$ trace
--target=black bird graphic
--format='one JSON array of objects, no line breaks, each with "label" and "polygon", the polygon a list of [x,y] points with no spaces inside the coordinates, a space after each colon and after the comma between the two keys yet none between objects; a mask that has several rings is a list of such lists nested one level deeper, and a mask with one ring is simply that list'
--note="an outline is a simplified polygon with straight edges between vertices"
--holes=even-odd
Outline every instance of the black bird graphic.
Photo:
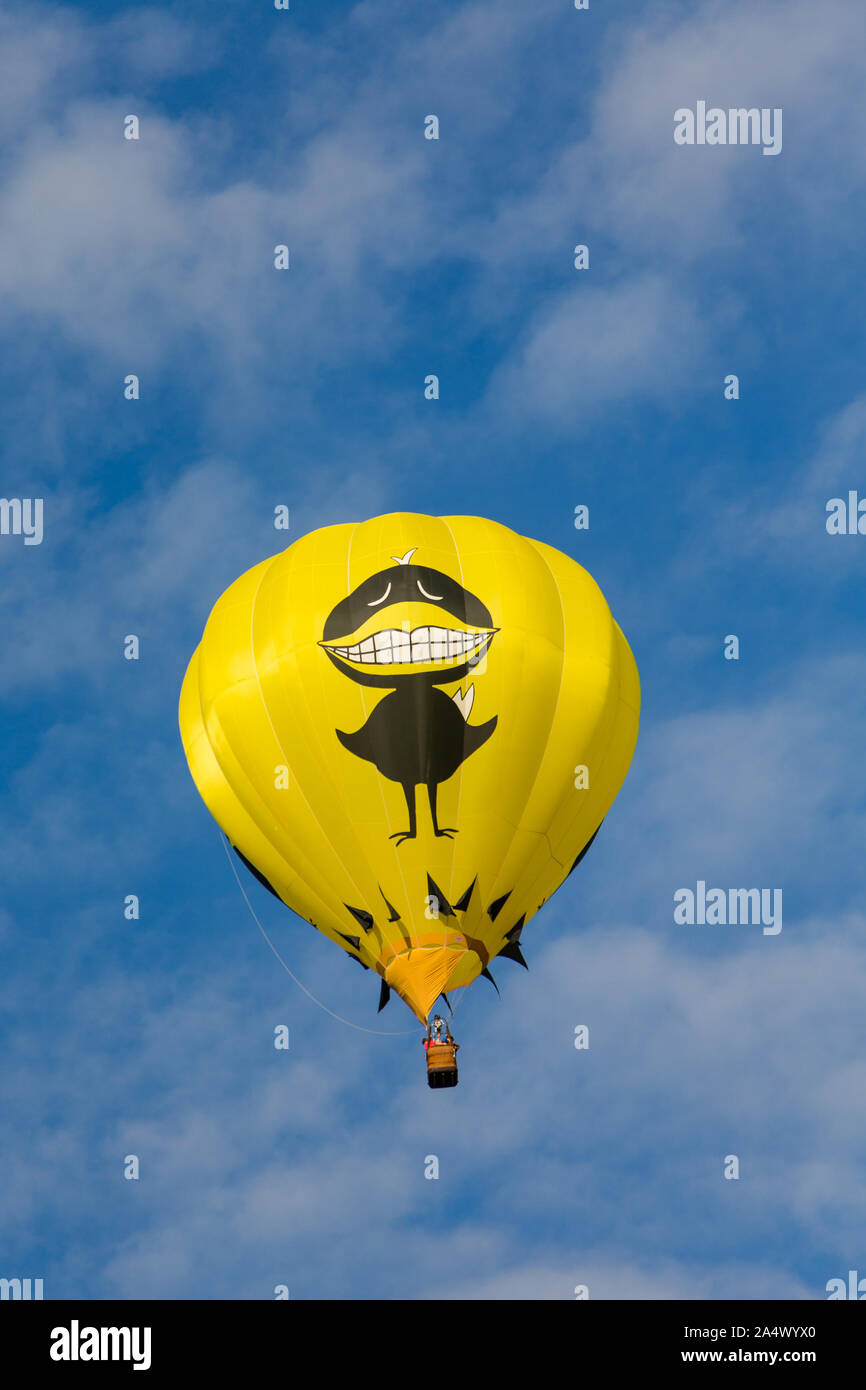
[{"label": "black bird graphic", "polygon": [[[335,730],[340,741],[353,755],[373,763],[383,776],[402,785],[408,811],[410,827],[391,836],[398,844],[417,835],[416,786],[426,785],[434,834],[438,837],[457,834],[456,827],[439,827],[437,812],[437,786],[450,778],[462,763],[488,740],[497,725],[497,716],[476,727],[467,723],[474,698],[474,685],[450,697],[436,687],[462,680],[483,658],[496,632],[489,609],[474,595],[437,569],[411,564],[412,551],[397,560],[397,568],[376,573],[338,603],[326,621],[321,645],[336,668],[360,684],[392,689],[355,733]],[[461,627],[435,625],[386,627],[360,639],[375,612],[400,603],[422,603],[435,606],[458,620]]]}]

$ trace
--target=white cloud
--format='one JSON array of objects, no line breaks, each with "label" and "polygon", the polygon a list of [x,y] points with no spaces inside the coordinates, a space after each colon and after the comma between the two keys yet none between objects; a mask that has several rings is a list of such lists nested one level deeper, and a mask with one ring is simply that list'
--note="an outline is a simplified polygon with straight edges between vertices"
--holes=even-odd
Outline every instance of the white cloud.
[{"label": "white cloud", "polygon": [[[827,244],[854,246],[859,232],[851,201],[864,182],[864,120],[856,72],[866,33],[866,13],[858,2],[834,0],[819,9],[809,0],[786,5],[711,2],[697,9],[664,9],[609,32],[602,75],[588,121],[528,188],[504,196],[475,223],[471,236],[484,267],[472,310],[514,337],[508,317],[531,287],[539,297],[528,341],[521,332],[490,393],[491,419],[504,412],[575,430],[615,400],[650,394],[673,412],[690,394],[710,355],[735,328],[738,371],[757,363],[767,335],[749,325],[749,301],[717,287],[717,270],[740,264],[761,267],[763,293],[788,295],[787,281],[777,281],[774,257],[781,220],[788,236],[803,238],[803,254],[825,257]],[[679,148],[673,141],[673,112],[700,99],[721,105],[784,108],[784,147],[777,158],[764,158],[756,148]],[[590,271],[570,272],[571,247],[579,242],[590,245]],[[576,286],[550,290],[551,275],[574,274]]]},{"label": "white cloud", "polygon": [[[794,941],[705,951],[668,933],[607,920],[576,931],[566,924],[575,909],[564,905],[554,919],[532,924],[527,945],[532,973],[498,971],[504,1002],[463,1002],[454,1023],[464,1046],[459,1089],[447,1097],[426,1090],[417,1038],[390,1041],[347,1032],[293,994],[286,999],[268,964],[225,939],[219,951],[197,949],[198,980],[185,967],[166,1004],[163,969],[77,985],[75,1015],[93,1022],[84,1046],[58,1058],[50,1091],[38,1082],[43,1061],[25,1040],[13,1040],[12,1116],[33,1138],[8,1173],[7,1237],[47,1207],[71,1210],[76,1227],[97,1202],[115,1214],[97,1238],[100,1294],[123,1297],[269,1297],[275,1283],[288,1282],[294,1297],[429,1297],[430,1270],[447,1270],[450,1297],[571,1299],[575,1283],[589,1283],[592,1298],[812,1298],[863,1242],[863,1096],[857,1088],[856,1036],[866,973],[862,934],[828,945],[829,922]],[[790,1273],[779,1235],[793,1226],[833,1264],[815,1289]],[[87,1153],[81,1135],[98,1134],[100,1183],[69,1188]],[[292,1051],[276,1054],[270,1042],[274,1022],[292,1023]],[[122,1182],[124,1154],[140,1155],[141,1185]],[[331,970],[330,1003],[348,989],[353,976]],[[725,1182],[722,1163],[729,1152],[740,1156],[740,1180]],[[573,1025],[590,1025],[590,1050],[573,1049]],[[439,1156],[440,1178],[430,1183],[422,1174],[427,1154]],[[103,1082],[104,1048],[126,1038]],[[79,1255],[71,1239],[70,1270]]]},{"label": "white cloud", "polygon": [[[563,228],[590,229],[634,255],[683,266],[744,248],[748,226],[755,220],[778,225],[781,200],[824,237],[855,228],[845,220],[845,204],[863,179],[863,114],[855,76],[866,33],[866,14],[857,0],[832,0],[818,8],[809,0],[781,5],[774,0],[713,0],[696,8],[647,10],[632,23],[609,32],[604,70],[592,110],[590,130],[567,146],[533,191],[500,212],[491,248],[506,256],[531,240],[543,244],[561,237]],[[733,147],[678,147],[673,142],[674,111],[702,99],[721,106],[784,107],[783,154],[767,159],[757,149]]]},{"label": "white cloud", "polygon": [[641,1266],[630,1262],[614,1263],[607,1257],[590,1252],[579,1256],[569,1265],[553,1266],[534,1263],[516,1267],[474,1282],[459,1285],[449,1294],[453,1299],[495,1301],[506,1300],[559,1301],[575,1299],[577,1286],[585,1286],[590,1300],[627,1300],[798,1299],[815,1298],[815,1293],[795,1278],[773,1268],[722,1263],[715,1269],[664,1259]]},{"label": "white cloud", "polygon": [[694,309],[657,275],[636,277],[614,288],[597,288],[588,283],[564,293],[540,311],[524,342],[492,382],[486,405],[493,414],[513,413],[579,427],[618,400],[649,396],[657,400],[678,396],[684,378],[705,351],[709,325],[699,323]]}]

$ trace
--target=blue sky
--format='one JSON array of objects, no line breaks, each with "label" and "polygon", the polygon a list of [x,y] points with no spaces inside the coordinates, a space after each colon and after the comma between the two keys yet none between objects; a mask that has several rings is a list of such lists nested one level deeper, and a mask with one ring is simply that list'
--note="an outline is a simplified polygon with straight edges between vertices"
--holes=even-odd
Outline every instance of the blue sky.
[{"label": "blue sky", "polygon": [[[585,1283],[592,1298],[822,1298],[826,1280],[866,1266],[864,943],[864,537],[826,534],[826,501],[866,485],[862,237],[866,159],[862,82],[866,13],[860,0],[631,3],[576,12],[565,0],[495,0],[408,7],[402,0],[226,7],[201,2],[170,5],[0,3],[0,282],[2,495],[46,499],[43,544],[2,535],[2,695],[0,1275],[44,1278],[46,1297],[267,1298],[283,1283],[295,1298],[424,1298],[434,1267],[459,1298],[569,1299]],[[212,603],[235,576],[281,546],[270,520],[278,502],[291,508],[292,534],[392,510],[487,515],[574,555],[600,582],[641,668],[644,719],[632,772],[589,857],[523,936],[530,974],[506,961],[460,1002],[461,1085],[446,1097],[427,1090],[411,1017],[396,999],[377,1020],[375,984],[251,882],[250,898],[297,976],[336,1013],[396,1037],[353,1031],[313,1006],[262,943],[185,766],[175,720],[180,679]],[[697,882],[783,888],[784,930],[676,926],[672,894]],[[783,108],[783,151],[676,146],[673,110],[697,103]],[[141,634],[141,661],[121,659],[127,632]],[[273,271],[273,246],[291,246],[292,270]],[[140,142],[120,138],[127,113],[141,116]],[[123,920],[125,894],[141,895],[141,921]],[[141,375],[141,400],[122,399],[126,373]],[[125,1154],[140,1155],[141,1180],[123,1180]],[[574,271],[574,244],[590,245],[590,270]],[[725,634],[740,636],[740,661],[722,659]],[[590,1050],[573,1050],[575,1024],[590,1025]],[[287,1055],[270,1042],[278,1023],[292,1030]],[[440,375],[441,400],[424,401],[423,379]],[[427,113],[441,117],[439,142],[422,138]],[[576,504],[590,505],[590,530],[573,530]],[[724,400],[723,379],[740,376],[740,400]],[[729,1153],[740,1156],[740,1180],[722,1177]],[[423,1178],[429,1153],[439,1156],[440,1180]]]}]

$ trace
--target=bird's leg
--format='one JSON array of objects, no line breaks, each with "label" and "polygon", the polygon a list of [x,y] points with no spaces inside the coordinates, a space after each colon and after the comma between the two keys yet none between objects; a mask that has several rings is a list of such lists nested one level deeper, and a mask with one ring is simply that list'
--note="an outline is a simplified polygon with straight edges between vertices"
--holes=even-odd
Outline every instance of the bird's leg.
[{"label": "bird's leg", "polygon": [[401,783],[406,801],[409,817],[409,829],[405,832],[397,832],[388,837],[397,841],[397,848],[405,839],[416,838],[416,804],[415,785],[411,783]]},{"label": "bird's leg", "polygon": [[434,832],[435,837],[453,837],[457,832],[457,828],[439,828],[438,823],[436,804],[437,800],[437,783],[427,783],[428,796]]}]

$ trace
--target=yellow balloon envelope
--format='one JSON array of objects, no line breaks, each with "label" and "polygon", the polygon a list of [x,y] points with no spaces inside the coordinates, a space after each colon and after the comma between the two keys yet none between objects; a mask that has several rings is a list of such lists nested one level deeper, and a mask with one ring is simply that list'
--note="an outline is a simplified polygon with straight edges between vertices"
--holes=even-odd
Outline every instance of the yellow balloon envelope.
[{"label": "yellow balloon envelope", "polygon": [[247,865],[281,900],[381,979],[380,1008],[393,988],[423,1023],[438,995],[472,983],[498,954],[523,962],[519,938],[530,919],[563,882],[589,845],[625,778],[637,739],[640,693],[635,659],[598,586],[582,567],[559,551],[486,519],[400,513],[314,531],[242,575],[217,601],[187,671],[180,699],[180,729],[189,766],[203,800]]}]

